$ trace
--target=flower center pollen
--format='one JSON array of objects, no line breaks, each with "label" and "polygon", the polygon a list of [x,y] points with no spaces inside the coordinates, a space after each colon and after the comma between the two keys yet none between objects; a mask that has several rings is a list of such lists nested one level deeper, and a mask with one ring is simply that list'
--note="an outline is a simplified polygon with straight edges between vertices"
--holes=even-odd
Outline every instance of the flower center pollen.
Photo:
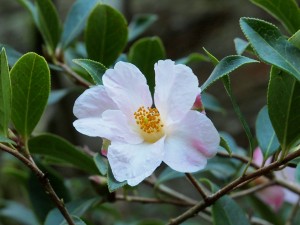
[{"label": "flower center pollen", "polygon": [[159,111],[155,108],[151,108],[142,106],[142,107],[137,108],[139,109],[134,113],[134,115],[136,122],[140,129],[140,133],[143,138],[147,142],[153,143],[160,139],[164,134],[164,130],[163,128],[164,126],[161,121]]}]

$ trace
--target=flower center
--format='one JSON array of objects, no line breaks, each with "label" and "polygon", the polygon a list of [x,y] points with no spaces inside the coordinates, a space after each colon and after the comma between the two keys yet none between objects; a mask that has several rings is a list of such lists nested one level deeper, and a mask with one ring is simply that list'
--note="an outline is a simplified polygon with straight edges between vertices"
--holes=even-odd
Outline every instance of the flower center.
[{"label": "flower center", "polygon": [[147,107],[147,109],[143,106],[138,108],[138,109],[134,114],[134,115],[136,122],[140,129],[140,133],[143,138],[147,142],[153,143],[160,139],[164,134],[163,126],[164,128],[164,126],[161,121],[159,111],[155,108],[151,108]]}]

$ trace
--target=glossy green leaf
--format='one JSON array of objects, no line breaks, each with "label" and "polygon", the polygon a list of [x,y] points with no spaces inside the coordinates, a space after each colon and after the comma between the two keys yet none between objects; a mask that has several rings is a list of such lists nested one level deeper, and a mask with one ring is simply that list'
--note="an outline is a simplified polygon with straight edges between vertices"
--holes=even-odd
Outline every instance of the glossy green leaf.
[{"label": "glossy green leaf", "polygon": [[102,4],[98,4],[92,11],[88,19],[86,29],[85,36],[85,40],[87,52],[90,59],[94,60],[103,64],[108,67],[114,63],[125,47],[127,40],[128,31],[127,27],[127,23],[125,19],[122,14],[110,6]]},{"label": "glossy green leaf", "polygon": [[9,71],[7,59],[5,49],[3,48],[0,53],[0,135],[5,136],[7,136],[9,121],[10,123],[11,107],[11,85]]},{"label": "glossy green leaf", "polygon": [[212,212],[213,224],[216,225],[250,225],[250,223],[245,213],[241,207],[232,199],[228,196],[224,196],[221,198],[213,204],[212,208]]},{"label": "glossy green leaf", "polygon": [[32,211],[23,205],[19,203],[13,201],[9,201],[3,200],[0,199],[0,206],[1,204],[0,211],[0,220],[1,222],[1,218],[7,218],[13,221],[18,222],[18,224],[27,225],[40,225]]},{"label": "glossy green leaf", "polygon": [[128,60],[132,63],[137,66],[146,77],[151,93],[154,93],[155,80],[154,69],[154,65],[157,61],[165,58],[165,50],[163,45],[161,41],[158,37],[153,37],[149,38],[143,38],[139,40],[133,44],[129,51]]},{"label": "glossy green leaf", "polygon": [[[72,219],[75,225],[86,225],[86,223],[80,219],[80,218],[75,216],[71,216]],[[65,221],[60,224],[61,225],[69,225],[67,221]]]},{"label": "glossy green leaf", "polygon": [[268,109],[265,105],[260,111],[257,118],[256,123],[256,134],[260,149],[261,149],[265,159],[272,155],[278,150],[279,146],[280,146],[276,135],[270,120],[268,112]]},{"label": "glossy green leaf", "polygon": [[[29,194],[30,202],[35,213],[41,221],[44,221],[49,211],[53,209],[55,205],[51,200],[49,195],[45,193],[45,192],[42,186],[35,173],[31,172],[31,173],[28,180],[28,190]],[[38,166],[47,176],[52,186],[59,198],[66,202],[70,201],[69,191],[66,188],[64,184],[64,180],[62,176],[59,175],[56,171],[49,167],[41,164],[36,161],[38,165]]]},{"label": "glossy green leaf", "polygon": [[117,181],[114,177],[111,169],[110,166],[108,166],[107,179],[108,186],[109,192],[113,192],[127,184],[127,182],[126,181],[120,182]]},{"label": "glossy green leaf", "polygon": [[300,81],[297,81],[294,77],[290,76],[286,73],[272,66],[271,73],[271,78],[269,83],[268,92],[268,107],[270,119],[283,151],[288,151],[290,147],[298,142],[300,138]]},{"label": "glossy green leaf", "polygon": [[153,23],[157,21],[158,18],[157,15],[153,14],[135,14],[133,18],[128,27],[128,41],[131,41],[135,39],[148,29]]},{"label": "glossy green leaf", "polygon": [[16,143],[10,139],[6,137],[0,135],[0,143],[5,143],[12,144],[16,145]]},{"label": "glossy green leaf", "polygon": [[268,12],[280,21],[281,21],[288,31],[292,34],[293,34],[298,30],[300,29],[300,11],[298,7],[297,2],[294,0],[252,0],[250,1],[262,8]]},{"label": "glossy green leaf", "polygon": [[1,44],[0,42],[0,49],[5,48],[5,49],[7,56],[8,64],[11,66],[13,66],[22,55],[22,54],[11,47],[7,45]]},{"label": "glossy green leaf", "polygon": [[239,55],[241,55],[247,50],[252,50],[249,42],[245,41],[244,40],[239,38],[235,38],[234,41],[236,53]]},{"label": "glossy green leaf", "polygon": [[35,127],[39,120],[44,110],[47,103],[48,98],[50,91],[50,74],[49,69],[47,63],[44,58],[34,53],[27,53],[19,59],[12,69],[11,72],[12,98],[12,120],[17,131],[25,138],[29,136]]},{"label": "glossy green leaf", "polygon": [[77,0],[72,6],[68,14],[65,22],[64,25],[63,33],[61,39],[61,43],[63,48],[67,48],[74,40],[83,30],[85,26],[88,16],[93,8],[99,1],[100,0],[88,0],[90,1],[82,0]]},{"label": "glossy green leaf", "polygon": [[208,62],[210,61],[208,57],[202,54],[198,53],[191,53],[191,54],[187,56],[180,59],[176,60],[176,64],[183,64],[188,65],[194,63],[204,62]]},{"label": "glossy green leaf", "polygon": [[210,76],[209,77],[201,87],[202,92],[203,91],[207,88],[213,83],[219,79],[223,77],[240,67],[246,64],[258,62],[255,60],[251,59],[247,57],[241,56],[227,56],[220,61],[214,69]]},{"label": "glossy green leaf", "polygon": [[240,23],[241,27],[245,35],[251,44],[255,51],[261,59],[263,61],[270,64],[275,66],[294,76],[296,79],[300,80],[300,50],[288,41],[280,32],[278,28],[271,24],[267,22],[258,19],[246,18],[241,18]]},{"label": "glossy green leaf", "polygon": [[[98,198],[85,199],[73,201],[66,204],[66,207],[71,215],[75,215],[78,217],[82,216],[85,213],[98,202],[102,199]],[[64,218],[61,214],[59,210],[56,208],[52,210],[51,210],[47,216],[44,225],[61,225],[63,222],[64,224]]]},{"label": "glossy green leaf", "polygon": [[58,136],[50,134],[43,134],[30,139],[28,145],[31,153],[34,154],[48,156],[59,160],[65,163],[67,163],[73,166],[89,173],[94,174],[98,173],[98,170],[93,161],[93,159],[77,149],[77,148],[67,141]]},{"label": "glossy green leaf", "polygon": [[94,159],[95,164],[97,167],[101,175],[105,176],[107,174],[108,170],[108,165],[107,161],[105,161],[103,156],[101,154],[97,153],[94,157],[93,159]]},{"label": "glossy green leaf", "polygon": [[60,39],[61,31],[61,26],[57,11],[54,5],[51,0],[36,0],[37,18],[38,18],[37,22],[37,26],[51,54],[53,54],[58,43]]},{"label": "glossy green leaf", "polygon": [[225,112],[224,108],[222,107],[220,103],[213,95],[212,95],[204,92],[202,93],[201,94],[201,98],[203,105],[205,109],[205,110],[209,110],[217,112]]},{"label": "glossy green leaf", "polygon": [[93,80],[96,85],[102,85],[102,77],[105,72],[107,69],[104,65],[98,62],[92,60],[86,59],[74,59],[73,62],[80,66],[84,69],[89,73]]},{"label": "glossy green leaf", "polygon": [[185,177],[185,174],[174,170],[169,167],[166,167],[159,175],[157,181],[156,180],[156,185],[158,185],[165,182],[175,179]]},{"label": "glossy green leaf", "polygon": [[220,138],[220,146],[224,148],[231,157],[232,152],[230,148],[228,143],[227,143],[226,139],[224,139],[221,135]]},{"label": "glossy green leaf", "polygon": [[293,45],[299,49],[300,49],[300,30],[298,30],[290,39],[289,37],[289,42],[293,44]]}]

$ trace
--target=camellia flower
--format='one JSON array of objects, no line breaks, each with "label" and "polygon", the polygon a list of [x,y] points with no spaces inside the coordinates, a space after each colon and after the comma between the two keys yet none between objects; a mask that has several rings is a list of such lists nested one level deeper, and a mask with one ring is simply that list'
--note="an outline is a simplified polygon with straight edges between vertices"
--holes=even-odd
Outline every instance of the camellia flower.
[{"label": "camellia flower", "polygon": [[173,169],[180,172],[195,172],[204,168],[208,159],[216,154],[220,139],[217,131],[211,121],[202,113],[191,109],[199,92],[198,80],[190,68],[184,65],[176,65],[172,60],[158,61],[155,65],[155,79],[156,83],[154,97],[155,108],[145,77],[138,68],[132,64],[123,62],[118,62],[113,69],[108,69],[103,76],[103,85],[93,87],[85,91],[76,101],[74,107],[74,115],[79,119],[74,122],[74,127],[80,132],[89,136],[98,136],[111,141],[107,151],[107,157],[114,176],[120,182],[125,181],[133,187],[152,174],[159,165],[164,162]]}]

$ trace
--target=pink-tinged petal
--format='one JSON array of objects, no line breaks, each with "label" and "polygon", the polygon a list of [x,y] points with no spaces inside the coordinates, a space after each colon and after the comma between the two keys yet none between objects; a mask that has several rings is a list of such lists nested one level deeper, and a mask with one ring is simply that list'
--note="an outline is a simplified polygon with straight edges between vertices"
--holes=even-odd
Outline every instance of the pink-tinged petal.
[{"label": "pink-tinged petal", "polygon": [[77,131],[83,134],[94,137],[98,136],[99,137],[105,138],[111,141],[119,141],[134,144],[140,144],[143,140],[138,133],[134,131],[130,125],[129,125],[127,117],[119,110],[108,110],[102,113],[102,118],[85,118],[76,120],[73,124]]},{"label": "pink-tinged petal", "polygon": [[257,149],[256,147],[253,153],[253,161],[256,165],[261,166],[262,166],[263,160],[263,155],[261,150],[258,146]]},{"label": "pink-tinged petal", "polygon": [[172,125],[171,127],[167,128],[167,135],[165,143],[165,156],[163,161],[173,169],[180,172],[195,172],[202,169],[206,166],[207,158],[213,157],[216,153],[219,145],[220,139],[219,135],[216,129],[210,120],[203,114],[199,112],[190,110],[180,123]]},{"label": "pink-tinged petal", "polygon": [[164,141],[164,137],[158,141],[154,143],[147,143],[145,142],[140,144],[134,145],[129,144],[112,142],[108,150],[108,154],[107,156],[115,179],[121,182],[126,180],[129,185],[134,186],[139,183],[147,177],[151,175],[157,167],[161,164],[163,157]]},{"label": "pink-tinged petal", "polygon": [[175,65],[175,62],[168,60],[163,61],[161,60],[155,64],[155,76],[156,84],[154,98],[155,104],[160,113],[163,120],[168,124],[179,121],[185,116],[192,107],[195,101],[197,95],[199,91],[198,86],[198,80],[190,68],[186,66],[181,64]]},{"label": "pink-tinged petal", "polygon": [[117,106],[107,94],[105,90],[104,86],[100,85],[101,86],[95,86],[86,90],[79,96],[75,102],[73,109],[73,113],[77,118],[100,117],[103,112],[109,109],[118,109],[118,107]]},{"label": "pink-tinged petal", "polygon": [[257,196],[265,203],[270,206],[275,210],[273,211],[278,211],[282,205],[284,201],[284,189],[280,186],[273,186],[266,188],[258,192],[257,191]]},{"label": "pink-tinged petal", "polygon": [[103,76],[103,82],[105,87],[108,94],[118,106],[120,110],[124,112],[128,116],[133,118],[133,114],[139,107],[143,106],[147,107],[151,107],[152,103],[152,98],[146,80],[144,76],[137,67],[132,64],[123,62],[118,62],[113,69],[108,69]]}]

